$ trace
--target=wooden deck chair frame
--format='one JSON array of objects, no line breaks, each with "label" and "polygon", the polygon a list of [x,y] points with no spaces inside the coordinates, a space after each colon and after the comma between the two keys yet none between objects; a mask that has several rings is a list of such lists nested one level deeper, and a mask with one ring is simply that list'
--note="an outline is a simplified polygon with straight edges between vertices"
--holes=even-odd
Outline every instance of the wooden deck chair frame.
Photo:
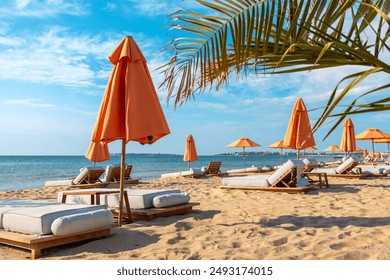
[{"label": "wooden deck chair frame", "polygon": [[[139,179],[133,179],[131,178],[131,174],[133,166],[131,165],[126,165],[125,168],[125,172],[124,176],[125,184],[138,183],[139,181]],[[112,169],[112,183],[119,183],[120,181],[120,173],[121,167],[119,166],[114,166]]]},{"label": "wooden deck chair frame", "polygon": [[105,238],[110,236],[110,231],[111,227],[105,227],[73,234],[65,235],[59,235],[57,236],[52,234],[39,236],[3,230],[0,230],[0,243],[3,244],[24,249],[31,251],[31,259],[36,259],[40,257],[43,249],[45,249],[78,242],[83,241],[92,240],[101,238]]},{"label": "wooden deck chair frame", "polygon": [[205,171],[205,175],[210,176],[223,176],[228,174],[226,173],[222,173],[220,169],[222,162],[220,161],[212,161],[214,162],[209,162],[207,169]]}]

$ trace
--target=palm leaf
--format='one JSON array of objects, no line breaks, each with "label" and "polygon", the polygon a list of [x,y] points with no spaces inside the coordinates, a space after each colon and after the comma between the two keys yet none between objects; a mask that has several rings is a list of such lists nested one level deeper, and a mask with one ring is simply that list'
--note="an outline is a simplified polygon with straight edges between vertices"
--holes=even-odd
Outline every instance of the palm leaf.
[{"label": "palm leaf", "polygon": [[[390,35],[390,21],[388,15],[390,8],[390,0],[365,0],[361,1],[347,0],[343,1],[335,0],[225,0],[209,1],[197,0],[211,12],[202,14],[190,11],[180,10],[174,14],[175,20],[171,28],[177,33],[164,49],[171,51],[171,60],[159,68],[164,74],[164,80],[161,87],[167,90],[167,99],[175,99],[175,106],[180,106],[196,94],[212,88],[218,89],[221,85],[228,83],[230,75],[235,74],[237,78],[254,73],[279,74],[299,72],[348,65],[366,66],[368,70],[343,78],[335,89],[314,128],[322,126],[327,118],[338,116],[384,110],[388,110],[387,101],[378,106],[370,103],[368,107],[356,104],[357,100],[352,101],[348,108],[342,113],[333,112],[348,97],[351,90],[364,80],[379,72],[390,74],[390,65],[381,58],[381,51],[390,51],[387,42]],[[349,80],[349,84],[337,94],[340,84]],[[367,95],[376,95],[380,90],[370,90]],[[387,85],[377,85],[383,90]],[[367,37],[368,33],[373,34],[373,38]]]}]

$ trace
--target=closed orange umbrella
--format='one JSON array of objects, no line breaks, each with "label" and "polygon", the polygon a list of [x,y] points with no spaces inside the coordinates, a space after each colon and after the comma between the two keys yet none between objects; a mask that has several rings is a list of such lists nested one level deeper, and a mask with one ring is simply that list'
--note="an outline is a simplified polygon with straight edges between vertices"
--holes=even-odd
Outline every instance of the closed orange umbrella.
[{"label": "closed orange umbrella", "polygon": [[[126,36],[112,53],[109,57],[110,62],[114,65],[103,97],[101,105],[92,134],[92,142],[98,143],[102,142],[106,144],[116,140],[122,140],[120,192],[119,207],[119,222],[121,226],[122,220],[125,158],[126,150],[126,144],[130,141],[135,141],[144,144],[151,144],[166,135],[170,133],[170,131],[166,121],[144,57],[141,51],[132,37]],[[132,215],[128,213],[129,219]]]},{"label": "closed orange umbrella", "polygon": [[367,149],[364,149],[363,152],[362,157],[363,155],[363,158],[367,157],[368,153]]},{"label": "closed orange umbrella", "polygon": [[372,145],[372,149],[373,157],[375,154],[374,145],[374,141],[377,140],[384,139],[388,139],[390,138],[390,134],[383,132],[380,130],[376,128],[369,128],[357,135],[355,137],[356,140],[371,140]]},{"label": "closed orange umbrella", "polygon": [[299,150],[300,150],[315,146],[315,141],[313,136],[311,127],[307,111],[304,103],[302,99],[298,98],[292,110],[289,123],[288,125],[283,143],[286,147],[297,150],[297,157],[299,160]]},{"label": "closed orange umbrella", "polygon": [[85,156],[89,159],[95,163],[105,161],[110,159],[110,153],[109,155],[108,145],[104,143],[100,142],[91,142],[90,146]]},{"label": "closed orange umbrella", "polygon": [[189,162],[188,167],[190,170],[190,162],[192,162],[198,160],[198,157],[194,140],[192,135],[191,134],[187,137],[186,144],[186,145],[184,153],[183,161],[188,162]]},{"label": "closed orange umbrella", "polygon": [[340,145],[340,149],[345,152],[347,152],[347,156],[350,152],[352,152],[356,151],[356,144],[354,126],[352,120],[349,118],[347,118],[343,126],[344,126],[341,139]]},{"label": "closed orange umbrella", "polygon": [[377,159],[381,159],[382,156],[380,152],[378,152],[376,156]]},{"label": "closed orange umbrella", "polygon": [[248,147],[256,147],[261,146],[261,145],[253,141],[248,138],[243,137],[238,139],[226,146],[227,147],[233,148],[236,147],[242,147],[243,149],[243,165],[245,169],[245,148]]}]

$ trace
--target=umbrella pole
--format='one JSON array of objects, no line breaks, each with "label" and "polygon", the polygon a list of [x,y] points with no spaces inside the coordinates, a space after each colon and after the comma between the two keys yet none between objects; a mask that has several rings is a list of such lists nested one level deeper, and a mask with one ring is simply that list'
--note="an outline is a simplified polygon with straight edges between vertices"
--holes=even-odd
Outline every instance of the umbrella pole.
[{"label": "umbrella pole", "polygon": [[243,166],[245,169],[245,147],[243,147]]},{"label": "umbrella pole", "polygon": [[374,145],[374,141],[372,138],[371,142],[372,140],[372,149],[373,157],[375,157]]}]

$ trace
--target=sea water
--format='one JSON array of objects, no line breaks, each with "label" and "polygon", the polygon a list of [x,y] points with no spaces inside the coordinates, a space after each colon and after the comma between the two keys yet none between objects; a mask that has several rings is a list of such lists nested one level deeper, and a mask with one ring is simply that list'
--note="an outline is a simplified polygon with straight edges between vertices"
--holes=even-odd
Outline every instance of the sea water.
[{"label": "sea water", "polygon": [[[78,175],[82,167],[95,165],[83,156],[0,156],[0,191],[23,190],[43,187],[45,182],[49,180],[64,180]],[[200,168],[203,166],[207,166],[210,161],[222,161],[221,171],[223,172],[231,169],[243,168],[244,164],[244,159],[242,155],[217,155],[199,156],[198,160],[189,164],[183,161],[183,155],[159,154],[126,154],[126,163],[133,166],[131,176],[135,179],[148,180],[160,178],[161,174],[188,170],[188,168]],[[290,159],[296,158],[296,155],[292,154],[281,156],[277,154],[266,154],[262,155],[245,155],[245,167],[249,167],[253,165],[261,167],[266,166],[276,166]],[[111,159],[107,161],[95,164],[105,168],[108,164],[120,165],[121,155],[111,155]],[[309,155],[320,161],[324,162],[332,160],[332,156],[316,155]]]}]

